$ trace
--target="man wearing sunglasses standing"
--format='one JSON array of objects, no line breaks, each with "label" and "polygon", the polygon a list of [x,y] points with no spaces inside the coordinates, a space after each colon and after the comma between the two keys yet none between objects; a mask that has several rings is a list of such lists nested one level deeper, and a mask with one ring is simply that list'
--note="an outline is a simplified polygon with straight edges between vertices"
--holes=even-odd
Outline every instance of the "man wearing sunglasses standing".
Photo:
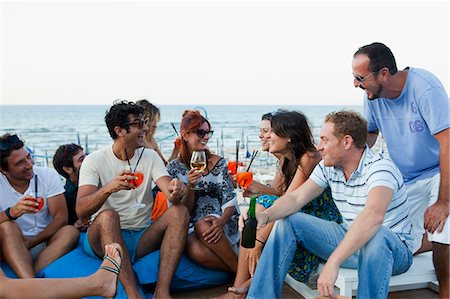
[{"label": "man wearing sunglasses standing", "polygon": [[434,264],[440,287],[439,298],[449,298],[449,258],[450,224],[448,220],[449,210],[449,137],[450,131],[449,98],[440,81],[428,71],[409,67],[398,72],[393,52],[382,43],[373,43],[358,49],[353,56],[352,66],[354,78],[354,86],[365,90],[364,103],[365,114],[368,121],[368,143],[371,147],[376,141],[378,132],[382,133],[386,141],[390,156],[402,172],[411,208],[410,218],[413,224],[413,233],[417,239],[423,239],[422,246],[413,250],[417,253],[432,249]]},{"label": "man wearing sunglasses standing", "polygon": [[[0,137],[0,250],[5,262],[12,268],[19,278],[34,278],[37,273],[58,258],[70,251],[76,244],[79,234],[77,230],[72,226],[67,225],[67,209],[63,193],[64,189],[59,176],[55,170],[47,167],[39,167],[35,166],[32,158],[17,135],[6,134]],[[41,210],[37,209],[38,205],[29,194],[37,191],[39,197],[44,198],[44,204]]]},{"label": "man wearing sunglasses standing", "polygon": [[[79,187],[76,206],[77,215],[81,218],[91,218],[91,224],[84,242],[84,250],[90,256],[99,258],[103,256],[105,244],[116,242],[122,246],[122,269],[119,276],[128,298],[141,298],[132,267],[135,260],[161,248],[160,259],[160,266],[154,297],[170,298],[170,284],[185,245],[189,217],[187,208],[179,202],[186,192],[186,186],[179,180],[170,178],[163,162],[155,151],[144,147],[144,137],[148,129],[148,119],[143,119],[143,109],[132,102],[121,101],[115,103],[106,114],[105,120],[109,133],[113,140],[113,144],[88,155],[84,160],[80,170]],[[151,181],[153,181],[172,203],[171,207],[153,223],[150,219],[153,203]],[[137,177],[133,174],[138,166],[142,168],[143,178],[142,184],[136,186]],[[141,208],[131,207],[136,200],[146,205]]]}]

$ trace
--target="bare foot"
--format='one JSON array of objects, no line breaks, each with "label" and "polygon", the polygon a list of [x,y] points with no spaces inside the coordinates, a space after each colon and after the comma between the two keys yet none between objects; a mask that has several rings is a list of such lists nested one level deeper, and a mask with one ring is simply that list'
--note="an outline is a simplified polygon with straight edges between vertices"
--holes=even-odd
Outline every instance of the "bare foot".
[{"label": "bare foot", "polygon": [[[97,295],[110,298],[114,297],[117,292],[117,283],[118,275],[120,271],[121,263],[121,249],[120,245],[116,243],[113,243],[105,246],[105,257],[98,271],[92,275],[92,279],[96,281],[98,286],[97,287],[98,293]],[[107,255],[110,259],[106,258]],[[109,260],[112,259],[113,261]],[[115,261],[116,263],[112,262]]]},{"label": "bare foot", "polygon": [[247,294],[248,290],[248,284],[247,286],[245,282],[241,287],[238,288],[233,286],[228,288],[228,292],[216,297],[210,299],[236,299],[245,298]]},{"label": "bare foot", "polygon": [[231,291],[229,290],[233,287],[230,287],[228,290],[228,292],[223,294],[218,297],[210,298],[213,299],[238,299],[245,298],[246,294],[247,294],[246,292],[242,294],[238,294]]}]

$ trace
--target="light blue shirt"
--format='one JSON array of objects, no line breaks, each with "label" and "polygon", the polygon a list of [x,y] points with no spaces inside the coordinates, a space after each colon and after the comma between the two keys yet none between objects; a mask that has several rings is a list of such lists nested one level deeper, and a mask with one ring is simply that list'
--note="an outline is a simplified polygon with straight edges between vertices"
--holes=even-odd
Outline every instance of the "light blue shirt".
[{"label": "light blue shirt", "polygon": [[346,181],[342,167],[334,166],[324,166],[323,160],[316,166],[310,177],[315,183],[324,188],[330,186],[334,201],[342,216],[343,220],[343,225],[347,229],[351,226],[356,218],[364,210],[368,197],[369,193],[374,187],[384,186],[394,191],[393,197],[388,207],[382,224],[398,235],[401,240],[408,246],[410,250],[417,247],[410,234],[412,226],[408,216],[409,214],[409,206],[407,202],[407,196],[401,173],[394,163],[389,158],[385,157],[381,154],[376,154],[366,146],[364,152],[357,168]]},{"label": "light blue shirt", "polygon": [[411,183],[421,179],[429,178],[439,172],[439,144],[433,135],[450,127],[449,99],[440,81],[433,74],[423,69],[409,68],[405,84],[399,97],[395,99],[379,98],[369,101],[366,94],[364,98],[364,107],[365,115],[368,121],[368,131],[372,132],[378,129],[385,138],[390,156],[402,173],[405,183]]}]

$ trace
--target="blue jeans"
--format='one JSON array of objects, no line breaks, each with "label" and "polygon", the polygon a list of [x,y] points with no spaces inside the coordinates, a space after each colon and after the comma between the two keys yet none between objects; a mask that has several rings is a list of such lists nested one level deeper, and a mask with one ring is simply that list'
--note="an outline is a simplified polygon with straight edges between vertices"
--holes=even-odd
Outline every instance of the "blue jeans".
[{"label": "blue jeans", "polygon": [[[298,242],[309,251],[326,260],[339,244],[346,234],[346,230],[339,224],[321,219],[304,213],[299,212],[277,221],[264,248],[251,284],[247,298],[281,298],[283,283],[296,250]],[[397,235],[382,225],[377,232],[365,245],[346,260],[341,266],[348,268],[358,269],[358,285],[357,298],[387,298],[390,277],[407,271],[412,263],[412,254],[405,244],[399,239]]]}]

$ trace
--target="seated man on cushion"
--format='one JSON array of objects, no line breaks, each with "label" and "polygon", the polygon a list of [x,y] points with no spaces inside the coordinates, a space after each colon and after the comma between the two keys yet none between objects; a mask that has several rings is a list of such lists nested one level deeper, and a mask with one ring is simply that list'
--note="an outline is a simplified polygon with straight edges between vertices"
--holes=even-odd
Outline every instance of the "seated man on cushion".
[{"label": "seated man on cushion", "polygon": [[[113,140],[113,144],[88,155],[81,166],[76,211],[80,218],[91,218],[92,223],[88,230],[83,249],[88,255],[100,257],[104,254],[103,249],[105,244],[116,242],[123,247],[122,268],[119,278],[129,298],[141,298],[132,268],[135,259],[161,248],[160,264],[165,266],[159,269],[155,297],[170,297],[170,285],[185,244],[189,216],[185,206],[178,204],[186,191],[186,186],[177,179],[170,178],[161,159],[155,151],[143,147],[145,134],[148,129],[148,119],[143,119],[143,109],[131,102],[122,101],[116,103],[110,108],[105,117],[106,124]],[[159,219],[152,223],[149,218],[153,203],[151,188],[153,180],[173,204]],[[138,187],[136,183],[137,177],[133,174],[139,165],[142,169],[143,181]],[[146,204],[143,208],[133,208],[132,204],[136,201]]]},{"label": "seated man on cushion", "polygon": [[[68,217],[63,185],[57,172],[51,168],[34,166],[34,162],[30,154],[26,149],[23,142],[17,135],[6,134],[0,137],[0,250],[4,260],[20,278],[34,278],[36,273],[58,258],[70,251],[75,245],[78,239],[79,233],[73,226],[67,225]],[[36,193],[42,199],[36,203],[35,199]]]}]

